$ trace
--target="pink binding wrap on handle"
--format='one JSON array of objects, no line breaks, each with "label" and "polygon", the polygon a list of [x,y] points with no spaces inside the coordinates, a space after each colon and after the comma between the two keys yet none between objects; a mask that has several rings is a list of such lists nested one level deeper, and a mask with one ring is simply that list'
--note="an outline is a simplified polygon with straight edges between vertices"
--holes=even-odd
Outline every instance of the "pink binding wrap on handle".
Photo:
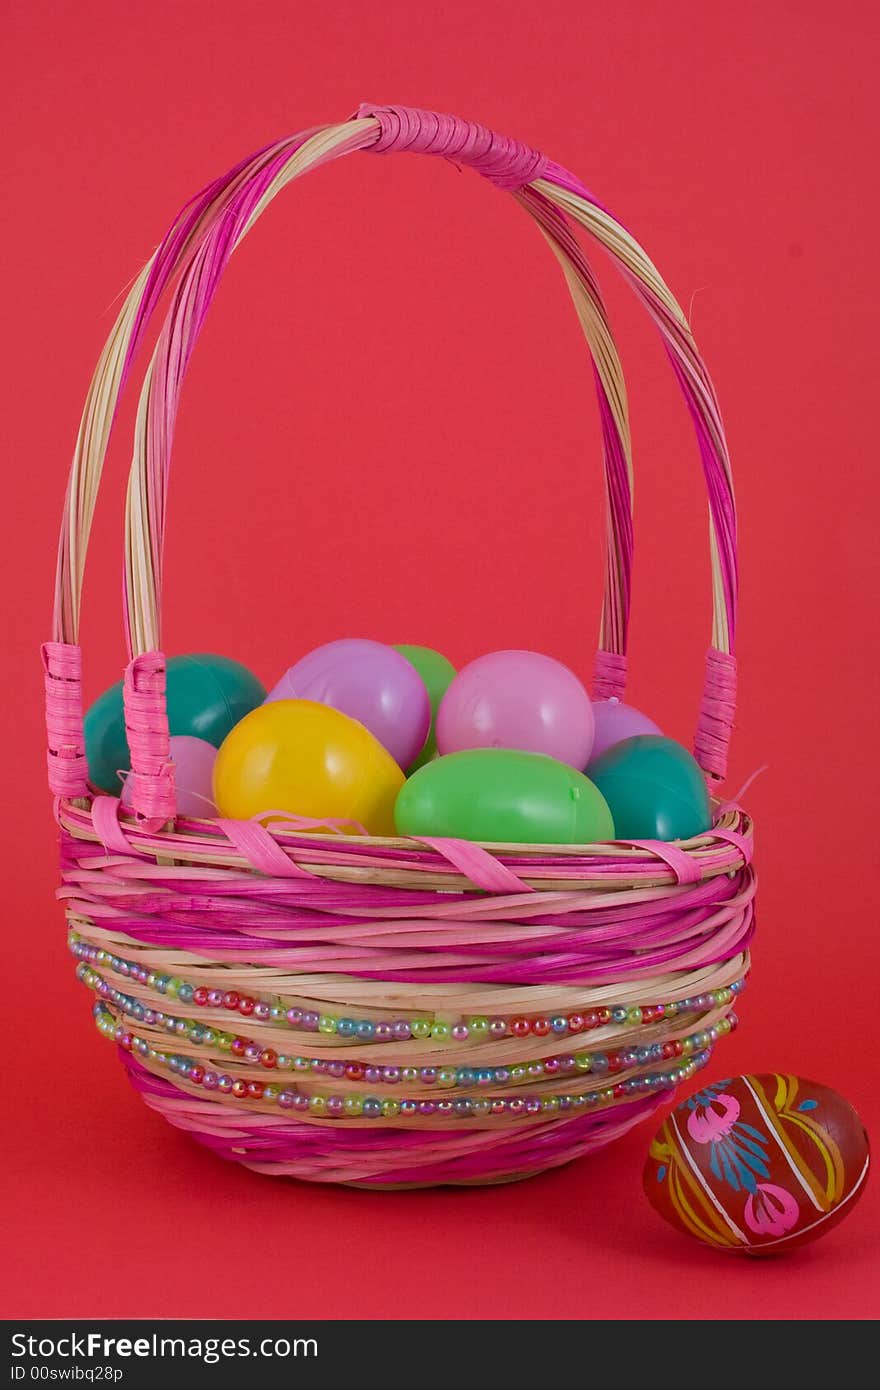
[{"label": "pink binding wrap on handle", "polygon": [[695,742],[695,755],[702,768],[720,781],[726,776],[728,746],[735,716],[737,671],[734,656],[711,648],[707,655],[705,685]]},{"label": "pink binding wrap on handle", "polygon": [[621,699],[624,693],[626,678],[626,656],[600,649],[596,654],[593,672],[592,693],[594,700]]},{"label": "pink binding wrap on handle", "polygon": [[83,724],[82,675],[81,651],[78,646],[60,642],[50,642],[43,645],[42,654],[44,668],[48,775],[50,789],[55,795],[71,798],[81,798],[89,795]]},{"label": "pink binding wrap on handle", "polygon": [[735,704],[736,522],[729,458],[715,393],[684,314],[642,248],[576,178],[528,146],[458,118],[404,107],[363,105],[349,123],[310,130],[263,149],[206,188],[184,208],[129,293],[95,373],[77,443],[66,500],[59,551],[53,642],[45,647],[50,784],[59,796],[86,795],[77,638],[82,577],[96,494],[120,393],[164,289],[177,277],[177,288],[147,372],[139,407],[126,518],[125,623],[133,659],[125,678],[126,719],[132,756],[132,806],[147,821],[171,819],[174,813],[160,630],[162,563],[170,455],[183,376],[230,254],[280,190],[300,174],[352,151],[432,153],[472,169],[508,193],[534,218],[559,261],[591,351],[601,417],[608,514],[608,543],[605,594],[594,684],[597,699],[624,693],[632,559],[632,475],[628,412],[623,377],[601,296],[571,225],[580,225],[602,244],[642,300],[660,330],[695,427],[709,496],[714,611],[713,634],[695,751],[709,778],[724,778]]},{"label": "pink binding wrap on handle", "polygon": [[501,189],[515,191],[543,175],[547,161],[543,155],[520,142],[498,134],[479,124],[450,115],[401,106],[378,106],[363,102],[353,119],[374,118],[378,124],[378,139],[369,147],[376,153],[407,152],[438,155],[451,161],[471,168]]},{"label": "pink binding wrap on handle", "polygon": [[161,823],[175,817],[175,798],[173,764],[170,759],[170,744],[166,704],[166,662],[162,653],[152,652],[134,658],[126,669],[123,688],[127,740],[131,756],[131,769],[128,778],[133,804],[146,820]]}]

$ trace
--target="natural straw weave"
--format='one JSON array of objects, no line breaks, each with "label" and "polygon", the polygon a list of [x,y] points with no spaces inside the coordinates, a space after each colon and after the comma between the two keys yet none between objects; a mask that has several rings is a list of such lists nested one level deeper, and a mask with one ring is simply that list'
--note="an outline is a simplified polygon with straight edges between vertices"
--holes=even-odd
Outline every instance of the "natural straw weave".
[{"label": "natural straw weave", "polygon": [[[132,286],[97,365],[77,440],[62,520],[52,641],[44,646],[50,783],[61,833],[62,889],[80,978],[96,993],[97,1026],[117,1043],[132,1081],[149,1105],[215,1151],[263,1172],[373,1186],[495,1182],[525,1176],[606,1144],[648,1114],[709,1057],[714,1041],[736,1023],[730,1010],[746,972],[754,917],[751,820],[738,806],[719,800],[735,704],[736,526],[730,467],[715,392],[679,305],[638,243],[573,176],[532,149],[457,118],[399,107],[364,107],[351,120],[272,143],[215,181],[186,205]],[[160,618],[166,497],[172,443],[182,379],[223,270],[234,249],[285,184],[324,163],[356,151],[433,153],[480,172],[533,217],[561,266],[591,353],[601,418],[608,515],[606,582],[593,692],[598,698],[624,694],[633,541],[631,453],[626,391],[602,298],[573,228],[581,226],[608,251],[658,326],[695,427],[709,499],[714,629],[694,750],[716,797],[713,829],[691,840],[566,846],[477,845],[451,840],[377,839],[292,821],[274,824],[177,818],[169,749]],[[126,511],[125,625],[131,658],[124,684],[133,812],[89,787],[83,735],[79,616],[84,567],[95,502],[118,399],[163,293],[174,287],[141,392]]]}]

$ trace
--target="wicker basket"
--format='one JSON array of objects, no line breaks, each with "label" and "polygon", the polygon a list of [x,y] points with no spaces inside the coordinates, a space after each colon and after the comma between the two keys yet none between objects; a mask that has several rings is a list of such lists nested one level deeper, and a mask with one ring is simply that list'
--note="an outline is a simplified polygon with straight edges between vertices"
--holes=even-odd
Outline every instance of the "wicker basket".
[{"label": "wicker basket", "polygon": [[[278,824],[176,818],[159,622],[165,504],[170,450],[182,378],[224,266],[237,244],[284,185],[318,165],[357,150],[433,153],[474,169],[508,193],[535,219],[563,269],[592,357],[601,415],[608,502],[608,560],[594,696],[623,694],[632,550],[630,439],[623,377],[602,300],[572,226],[581,225],[610,252],[661,332],[696,429],[710,503],[714,626],[695,752],[714,789],[724,777],[735,695],[736,532],[730,470],[715,394],[681,309],[638,243],[572,175],[534,151],[472,123],[405,108],[362,107],[351,121],[303,133],[267,147],[214,182],[185,207],[134,283],[103,352],[86,402],[67,493],[60,541],[53,640],[44,646],[50,782],[61,832],[62,888],[78,977],[93,992],[96,1026],[116,1043],[130,1079],[147,1104],[216,1152],[262,1172],[375,1187],[498,1182],[526,1176],[604,1145],[651,1112],[706,1061],[717,1038],[736,1025],[732,1008],[747,971],[753,914],[752,823],[738,806],[715,799],[712,831],[683,843],[621,842],[573,847],[379,839]],[[141,392],[126,515],[125,619],[131,656],[124,682],[132,810],[89,787],[84,747],[78,626],[83,570],[96,494],[120,392],[163,290],[176,286]]]}]

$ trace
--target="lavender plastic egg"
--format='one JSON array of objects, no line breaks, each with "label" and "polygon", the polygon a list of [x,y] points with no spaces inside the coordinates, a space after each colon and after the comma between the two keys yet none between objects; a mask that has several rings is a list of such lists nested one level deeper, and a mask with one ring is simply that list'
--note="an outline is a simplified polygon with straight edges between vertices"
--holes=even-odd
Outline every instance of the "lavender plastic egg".
[{"label": "lavender plastic egg", "polygon": [[583,684],[569,668],[549,656],[530,651],[508,650],[485,654],[463,668],[452,682],[440,705],[436,721],[437,745],[441,754],[477,748],[504,748],[543,754],[582,770],[590,757],[594,732],[593,708]]},{"label": "lavender plastic egg", "polygon": [[[170,755],[174,766],[177,812],[180,816],[196,819],[213,819],[217,814],[213,796],[212,781],[214,766],[218,751],[215,746],[202,739],[187,735],[179,735],[170,737]],[[121,793],[121,803],[127,807],[132,803],[127,779]]]},{"label": "lavender plastic egg", "polygon": [[288,670],[267,697],[267,703],[285,699],[304,699],[327,705],[361,722],[386,749],[401,767],[407,767],[419,754],[427,736],[431,720],[430,702],[425,684],[409,661],[390,646],[366,639],[340,639],[314,649]]},{"label": "lavender plastic egg", "polygon": [[592,702],[595,730],[590,759],[591,764],[611,747],[628,738],[646,734],[658,735],[662,733],[656,724],[640,711],[620,701],[616,697],[606,700]]}]

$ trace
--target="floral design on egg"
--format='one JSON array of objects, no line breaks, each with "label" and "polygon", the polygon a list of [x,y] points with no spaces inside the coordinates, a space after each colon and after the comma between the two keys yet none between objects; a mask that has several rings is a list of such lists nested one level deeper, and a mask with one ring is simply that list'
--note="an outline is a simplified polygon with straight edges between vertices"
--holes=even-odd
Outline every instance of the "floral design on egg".
[{"label": "floral design on egg", "polygon": [[767,1183],[758,1183],[754,1192],[750,1193],[745,1203],[744,1214],[745,1221],[750,1230],[758,1234],[780,1237],[784,1235],[796,1225],[799,1217],[799,1205],[792,1195],[778,1185]]},{"label": "floral design on egg", "polygon": [[725,1081],[702,1089],[679,1106],[679,1110],[687,1110],[687,1131],[696,1144],[711,1144],[710,1168],[715,1177],[723,1180],[735,1191],[757,1192],[757,1178],[769,1178],[766,1149],[767,1140],[758,1129],[740,1119],[741,1107],[737,1098],[725,1089],[731,1082]]},{"label": "floral design on egg", "polygon": [[696,1106],[691,1110],[687,1120],[688,1131],[695,1141],[701,1143],[714,1142],[729,1135],[740,1115],[740,1105],[734,1096],[724,1093],[708,1097],[705,1105]]}]

